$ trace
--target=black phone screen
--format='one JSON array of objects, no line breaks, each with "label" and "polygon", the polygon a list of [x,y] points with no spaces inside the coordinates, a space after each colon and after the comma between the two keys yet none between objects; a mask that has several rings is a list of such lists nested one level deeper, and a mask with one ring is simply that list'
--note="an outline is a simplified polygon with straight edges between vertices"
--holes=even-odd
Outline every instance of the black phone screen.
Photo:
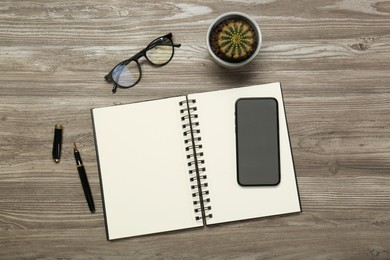
[{"label": "black phone screen", "polygon": [[237,180],[240,186],[271,186],[278,185],[280,181],[280,166],[279,143],[278,101],[273,98],[242,98],[237,100],[235,107],[236,131],[236,145],[237,167]]}]

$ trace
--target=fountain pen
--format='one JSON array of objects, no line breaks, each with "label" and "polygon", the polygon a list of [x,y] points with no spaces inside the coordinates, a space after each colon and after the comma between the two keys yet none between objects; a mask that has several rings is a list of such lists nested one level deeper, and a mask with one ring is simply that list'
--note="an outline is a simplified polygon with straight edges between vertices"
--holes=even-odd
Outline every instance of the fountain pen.
[{"label": "fountain pen", "polygon": [[74,143],[74,156],[75,158],[78,171],[81,182],[88,205],[91,212],[92,213],[96,212],[95,211],[95,208],[91,191],[86,173],[85,169],[82,162],[80,154],[76,146],[76,143]]}]

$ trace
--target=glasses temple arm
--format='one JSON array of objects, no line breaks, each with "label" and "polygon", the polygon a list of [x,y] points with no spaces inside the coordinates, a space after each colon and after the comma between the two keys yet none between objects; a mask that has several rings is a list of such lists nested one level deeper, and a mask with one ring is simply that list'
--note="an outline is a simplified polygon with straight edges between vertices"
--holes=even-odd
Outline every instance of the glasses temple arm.
[{"label": "glasses temple arm", "polygon": [[114,84],[113,86],[112,93],[115,94],[117,89],[117,84]]}]

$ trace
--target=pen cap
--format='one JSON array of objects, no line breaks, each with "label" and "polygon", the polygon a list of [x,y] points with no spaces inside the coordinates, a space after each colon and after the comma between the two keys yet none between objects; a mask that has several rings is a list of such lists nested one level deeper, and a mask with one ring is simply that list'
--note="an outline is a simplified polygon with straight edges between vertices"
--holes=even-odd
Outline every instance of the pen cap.
[{"label": "pen cap", "polygon": [[59,124],[57,124],[55,125],[54,136],[52,154],[53,160],[57,163],[59,163],[61,155],[62,142],[62,138],[63,126]]}]

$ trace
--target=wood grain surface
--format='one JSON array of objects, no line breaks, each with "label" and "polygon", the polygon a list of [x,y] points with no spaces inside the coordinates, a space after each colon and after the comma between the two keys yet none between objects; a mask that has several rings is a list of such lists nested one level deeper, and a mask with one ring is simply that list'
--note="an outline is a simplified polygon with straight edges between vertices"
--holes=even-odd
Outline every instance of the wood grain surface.
[{"label": "wood grain surface", "polygon": [[[390,1],[349,0],[291,1],[287,0],[187,1],[128,1],[124,0],[48,1],[6,1],[0,3],[0,259],[192,259],[197,258],[210,259],[390,259]],[[112,242],[106,241],[100,188],[90,112],[90,108],[273,82],[282,81],[286,109],[303,210],[301,214],[266,218],[222,224],[216,226],[120,240]],[[205,37],[209,25],[218,15],[230,11],[239,11],[249,14],[258,22],[263,34],[263,44],[260,54],[246,67],[232,71],[221,68],[212,61],[206,50]],[[142,49],[153,39],[168,32],[173,32],[175,42],[182,44],[169,65],[158,69],[143,62],[143,80],[134,88],[111,94],[111,86],[102,78],[115,64]],[[73,142],[77,142],[88,174],[97,210],[94,215],[89,212],[75,166],[72,150]],[[54,124],[64,124],[62,161],[56,165],[51,158]]]}]

